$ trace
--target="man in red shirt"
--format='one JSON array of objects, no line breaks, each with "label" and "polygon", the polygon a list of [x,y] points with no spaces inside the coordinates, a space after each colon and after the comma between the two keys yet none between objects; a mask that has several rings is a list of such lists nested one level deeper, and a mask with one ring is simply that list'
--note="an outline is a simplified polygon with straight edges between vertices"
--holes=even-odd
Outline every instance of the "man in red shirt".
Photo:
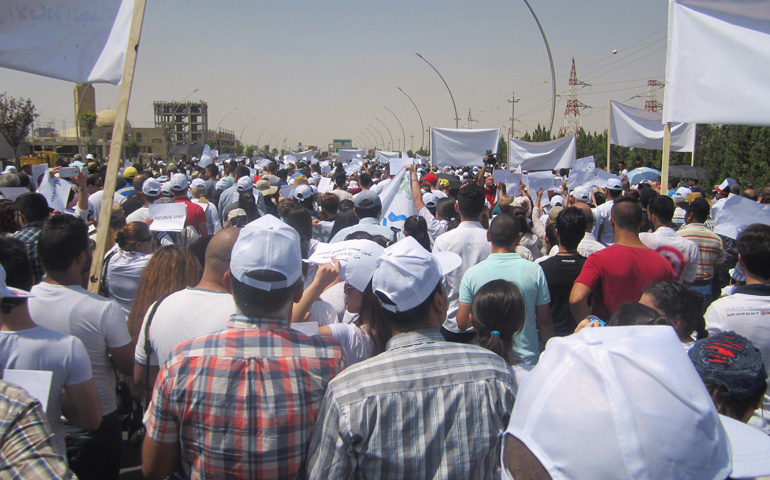
[{"label": "man in red shirt", "polygon": [[[592,313],[606,321],[611,317],[624,302],[638,302],[645,286],[661,281],[674,280],[674,272],[669,262],[655,251],[647,247],[639,238],[639,230],[643,221],[641,208],[631,197],[621,197],[615,201],[611,211],[611,222],[616,238],[615,244],[592,254],[587,258],[570,294],[570,306],[574,320],[579,321]],[[592,296],[592,306],[588,303]]]},{"label": "man in red shirt", "polygon": [[181,173],[176,173],[171,178],[171,190],[173,194],[175,203],[184,203],[187,205],[185,226],[193,226],[201,236],[208,236],[208,230],[206,224],[206,217],[205,212],[199,205],[192,202],[186,195],[189,183],[185,175]]}]

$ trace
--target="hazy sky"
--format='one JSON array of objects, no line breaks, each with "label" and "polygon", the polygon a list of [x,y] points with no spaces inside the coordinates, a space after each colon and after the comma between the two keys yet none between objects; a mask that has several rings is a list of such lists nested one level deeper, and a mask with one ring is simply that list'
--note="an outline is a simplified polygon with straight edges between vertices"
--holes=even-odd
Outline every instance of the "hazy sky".
[{"label": "hazy sky", "polygon": [[[510,123],[512,90],[520,100],[515,106],[516,134],[550,122],[551,100],[550,72],[544,44],[535,22],[523,1],[419,1],[256,1],[148,0],[128,117],[133,126],[153,126],[153,100],[179,101],[198,88],[190,100],[204,100],[209,105],[209,126],[231,129],[245,144],[266,143],[294,148],[300,142],[325,148],[334,138],[353,138],[357,147],[389,147],[391,132],[394,150],[402,143],[402,132],[390,108],[404,125],[407,148],[419,148],[422,140],[419,118],[413,105],[397,86],[410,95],[419,109],[426,127],[455,127],[451,100],[439,76],[413,52],[419,52],[442,73],[454,95],[461,124],[467,126],[470,107],[475,128],[502,128],[505,135]],[[553,133],[558,131],[564,114],[571,57],[576,59],[578,78],[591,85],[579,89],[579,100],[593,108],[582,110],[582,122],[587,131],[606,129],[608,98],[643,108],[648,79],[664,80],[667,2],[618,0],[530,0],[550,41],[556,72],[557,102]],[[54,122],[54,128],[74,127],[73,84],[0,68],[0,91],[34,100],[42,123]],[[97,110],[115,108],[119,87],[96,84]]]}]

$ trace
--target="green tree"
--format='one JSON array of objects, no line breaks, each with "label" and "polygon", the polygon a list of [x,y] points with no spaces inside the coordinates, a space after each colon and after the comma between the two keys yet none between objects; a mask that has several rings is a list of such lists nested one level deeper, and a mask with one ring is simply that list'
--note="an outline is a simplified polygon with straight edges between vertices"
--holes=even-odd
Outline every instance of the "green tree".
[{"label": "green tree", "polygon": [[10,97],[5,92],[0,95],[0,132],[14,151],[14,156],[18,159],[18,147],[29,134],[30,128],[34,121],[38,116],[34,104],[28,99]]},{"label": "green tree", "polygon": [[502,166],[507,165],[508,161],[508,152],[507,150],[508,146],[505,138],[501,135],[498,143],[497,158],[497,165]]},{"label": "green tree", "polygon": [[95,146],[95,141],[93,137],[93,133],[96,126],[97,116],[94,112],[86,110],[81,112],[78,117],[79,121],[82,126],[82,133],[85,133],[86,138],[84,146],[86,150],[86,153],[93,153]]},{"label": "green tree", "polygon": [[125,144],[125,154],[128,159],[136,159],[139,155],[141,149],[141,145],[138,141],[134,139],[135,140],[131,140]]},{"label": "green tree", "polygon": [[242,155],[244,151],[244,147],[241,143],[237,142],[233,149],[233,153],[236,155]]},{"label": "green tree", "polygon": [[251,157],[254,155],[255,147],[252,145],[250,145],[245,148],[245,156],[250,157]]},{"label": "green tree", "polygon": [[169,156],[171,147],[173,143],[174,135],[174,131],[173,133],[174,126],[172,122],[167,122],[163,125],[164,131],[164,135],[166,142],[166,155]]}]

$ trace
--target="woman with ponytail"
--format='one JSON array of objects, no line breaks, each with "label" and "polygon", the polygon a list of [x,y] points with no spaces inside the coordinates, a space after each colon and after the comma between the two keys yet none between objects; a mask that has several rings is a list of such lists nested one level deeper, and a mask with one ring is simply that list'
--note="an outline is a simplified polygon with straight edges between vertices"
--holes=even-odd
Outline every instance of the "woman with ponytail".
[{"label": "woman with ponytail", "polygon": [[687,351],[692,347],[695,340],[693,333],[697,334],[697,340],[706,338],[708,334],[705,327],[704,312],[704,297],[701,293],[687,288],[679,282],[668,281],[652,284],[646,287],[639,302],[656,310],[670,320],[679,338]]},{"label": "woman with ponytail", "polygon": [[524,325],[526,314],[526,301],[519,287],[507,280],[494,280],[482,286],[474,296],[471,304],[470,319],[477,335],[472,343],[487,349],[499,355],[510,365],[516,381],[517,387],[533,367],[525,364],[513,351],[514,341],[513,336],[521,330]]}]

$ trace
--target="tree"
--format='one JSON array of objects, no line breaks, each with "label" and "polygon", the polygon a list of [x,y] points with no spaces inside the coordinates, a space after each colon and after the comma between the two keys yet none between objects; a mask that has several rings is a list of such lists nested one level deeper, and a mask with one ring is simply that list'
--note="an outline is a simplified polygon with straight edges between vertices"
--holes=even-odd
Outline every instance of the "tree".
[{"label": "tree", "polygon": [[255,154],[254,153],[255,150],[253,145],[250,145],[245,148],[245,156],[250,157],[251,157]]},{"label": "tree", "polygon": [[508,145],[504,137],[501,135],[498,143],[497,156],[497,165],[504,166],[508,164],[508,154],[507,149]]},{"label": "tree", "polygon": [[85,147],[87,153],[93,153],[95,147],[95,143],[93,137],[93,132],[96,126],[97,116],[94,112],[85,110],[79,114],[79,120],[86,136]]},{"label": "tree", "polygon": [[141,149],[141,145],[138,141],[134,139],[126,143],[125,148],[125,153],[127,158],[131,159],[135,159],[139,154]]},{"label": "tree", "polygon": [[244,150],[244,146],[239,142],[237,142],[233,149],[233,152],[234,154],[239,156],[243,154]]},{"label": "tree", "polygon": [[18,99],[8,96],[5,92],[0,95],[0,132],[12,148],[14,152],[14,156],[18,157],[18,147],[29,134],[30,128],[35,119],[39,116],[36,112],[35,107],[30,100],[21,98]]},{"label": "tree", "polygon": [[174,124],[171,122],[167,122],[163,124],[164,131],[164,135],[166,142],[166,156],[170,156],[170,151],[174,137]]}]

